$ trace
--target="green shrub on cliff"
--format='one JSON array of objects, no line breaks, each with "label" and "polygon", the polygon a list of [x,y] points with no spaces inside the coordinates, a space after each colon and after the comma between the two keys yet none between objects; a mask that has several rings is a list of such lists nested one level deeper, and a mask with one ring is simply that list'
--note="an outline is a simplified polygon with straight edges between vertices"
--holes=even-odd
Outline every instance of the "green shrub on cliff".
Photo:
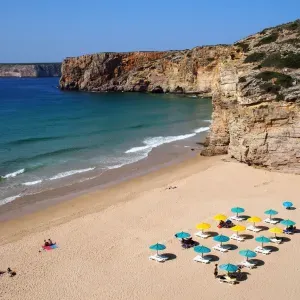
[{"label": "green shrub on cliff", "polygon": [[293,69],[300,68],[300,53],[288,52],[283,55],[280,54],[282,53],[274,53],[270,55],[262,62],[262,66],[265,67],[287,68],[291,68]]},{"label": "green shrub on cliff", "polygon": [[[255,76],[257,77],[256,78],[266,82],[272,80],[272,83],[268,82],[273,86],[278,86],[279,88],[282,87],[286,88],[291,87],[293,83],[293,79],[291,76],[276,72],[268,71],[264,71]],[[269,84],[264,86],[259,86],[261,87],[265,90],[270,88]],[[275,88],[275,90],[278,91],[278,88]]]},{"label": "green shrub on cliff", "polygon": [[256,46],[260,46],[262,45],[271,43],[276,41],[278,37],[278,33],[276,32],[272,32],[269,36],[262,38],[256,45]]},{"label": "green shrub on cliff", "polygon": [[265,58],[265,53],[263,52],[255,52],[246,57],[245,61],[243,62],[248,63],[256,62],[260,61]]}]

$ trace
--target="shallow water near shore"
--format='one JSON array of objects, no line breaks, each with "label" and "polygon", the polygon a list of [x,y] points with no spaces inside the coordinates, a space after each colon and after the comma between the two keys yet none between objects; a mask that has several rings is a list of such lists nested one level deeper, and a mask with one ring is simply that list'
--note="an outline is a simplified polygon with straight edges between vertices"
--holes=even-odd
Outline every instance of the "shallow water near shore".
[{"label": "shallow water near shore", "polygon": [[[200,140],[209,128],[212,109],[210,100],[189,96],[124,93],[85,93],[63,92],[56,88],[58,82],[58,78],[42,78],[34,79],[15,78],[0,80],[0,117],[1,121],[0,136],[0,206],[25,196],[59,188],[72,184],[88,181],[100,176],[109,170],[113,170],[145,159],[152,150],[165,144],[180,145],[183,149]],[[181,150],[177,153],[183,153],[187,151]],[[163,155],[167,156],[167,150]],[[186,145],[182,144],[185,140]]]}]

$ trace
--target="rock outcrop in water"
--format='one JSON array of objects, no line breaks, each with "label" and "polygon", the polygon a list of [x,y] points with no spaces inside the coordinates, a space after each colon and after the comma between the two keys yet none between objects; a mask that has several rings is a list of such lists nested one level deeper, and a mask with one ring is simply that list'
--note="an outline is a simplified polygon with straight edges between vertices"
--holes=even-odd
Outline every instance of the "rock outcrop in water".
[{"label": "rock outcrop in water", "polygon": [[190,50],[158,52],[108,53],[97,54],[65,59],[62,66],[61,88],[68,90],[103,91],[133,91],[161,93],[165,92],[182,93],[195,93],[212,96],[213,106],[213,112],[211,130],[202,154],[207,155],[228,154],[239,161],[275,170],[300,173],[300,20],[272,28],[266,29],[261,32],[246,38],[230,46],[220,46],[198,47]]},{"label": "rock outcrop in water", "polygon": [[46,63],[42,64],[0,64],[0,77],[60,77],[61,75],[61,63]]}]

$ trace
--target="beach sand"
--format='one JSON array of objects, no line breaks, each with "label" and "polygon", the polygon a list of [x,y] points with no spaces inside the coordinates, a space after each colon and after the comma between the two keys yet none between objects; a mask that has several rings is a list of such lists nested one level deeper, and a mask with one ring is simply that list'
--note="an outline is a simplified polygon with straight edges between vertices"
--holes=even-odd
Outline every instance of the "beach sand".
[{"label": "beach sand", "polygon": [[[223,157],[204,158],[197,157],[187,161],[117,185],[109,188],[78,197],[72,200],[63,202],[36,213],[13,220],[1,223],[0,234],[0,271],[10,267],[18,273],[13,279],[4,274],[0,279],[0,299],[149,299],[277,299],[299,299],[300,287],[298,280],[300,265],[299,249],[300,245],[300,234],[286,237],[287,241],[280,245],[272,245],[274,252],[267,256],[259,254],[257,258],[261,264],[256,269],[250,270],[243,269],[245,279],[235,286],[220,283],[213,277],[214,263],[205,265],[192,261],[196,254],[193,249],[181,250],[180,242],[174,238],[174,234],[179,231],[197,232],[195,225],[200,222],[207,222],[213,225],[210,231],[231,235],[230,229],[218,229],[212,217],[219,213],[230,215],[230,207],[239,206],[246,208],[245,215],[265,217],[263,212],[271,207],[279,212],[278,217],[291,219],[297,222],[300,216],[298,193],[300,177],[289,174],[272,173],[234,162],[229,162]],[[212,251],[217,263],[239,263],[244,259],[237,252],[245,248],[253,249],[259,244],[251,237],[257,235],[247,232],[249,239],[242,243],[229,242],[239,248],[223,254]],[[157,242],[164,243],[167,247],[164,253],[169,253],[172,259],[162,264],[147,260],[150,254],[149,245]],[[38,253],[43,240],[48,238],[58,241],[59,249]],[[285,210],[282,206],[283,200],[292,200],[297,210]],[[209,248],[216,243],[210,238],[206,240],[195,239]],[[262,231],[265,236],[272,236],[268,231]],[[167,188],[175,185],[175,189]]]}]

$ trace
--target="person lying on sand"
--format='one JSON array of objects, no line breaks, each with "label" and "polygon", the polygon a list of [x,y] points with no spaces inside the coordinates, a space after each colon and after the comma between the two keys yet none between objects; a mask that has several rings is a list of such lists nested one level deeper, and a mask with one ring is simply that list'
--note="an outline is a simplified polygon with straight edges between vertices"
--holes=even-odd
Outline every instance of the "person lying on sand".
[{"label": "person lying on sand", "polygon": [[44,240],[44,245],[45,247],[50,246],[50,243],[48,241]]},{"label": "person lying on sand", "polygon": [[10,268],[7,269],[8,275],[9,273],[11,278],[12,277],[16,276],[16,272],[11,270]]},{"label": "person lying on sand", "polygon": [[48,239],[49,245],[50,246],[57,244],[55,242],[54,244],[50,238]]}]

